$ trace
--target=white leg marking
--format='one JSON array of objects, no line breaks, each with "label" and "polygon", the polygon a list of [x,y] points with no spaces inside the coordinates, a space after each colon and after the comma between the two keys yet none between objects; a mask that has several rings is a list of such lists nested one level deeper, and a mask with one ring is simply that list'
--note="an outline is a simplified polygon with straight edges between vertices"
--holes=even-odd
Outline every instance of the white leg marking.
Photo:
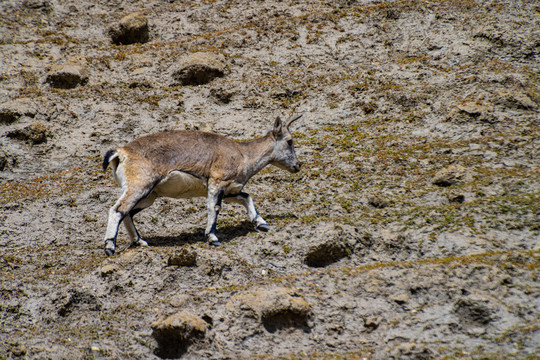
[{"label": "white leg marking", "polygon": [[242,193],[234,197],[225,198],[228,201],[238,203],[242,205],[246,208],[248,215],[249,219],[255,224],[257,229],[263,231],[268,231],[269,227],[266,222],[258,213],[251,197],[246,193]]},{"label": "white leg marking", "polygon": [[217,186],[209,184],[208,188],[207,205],[208,218],[207,219],[207,226],[205,232],[206,237],[208,242],[212,245],[220,246],[220,244],[218,239],[215,233],[217,224],[217,219],[221,206],[222,191]]},{"label": "white leg marking", "polygon": [[126,216],[123,221],[125,227],[128,233],[128,235],[133,245],[145,247],[149,245],[148,244],[147,242],[141,238],[136,229],[131,216]]},{"label": "white leg marking", "polygon": [[122,218],[122,216],[116,209],[118,208],[119,202],[119,201],[110,209],[109,213],[108,222],[106,233],[105,236],[105,240],[112,240],[116,238],[117,233],[119,224]]}]

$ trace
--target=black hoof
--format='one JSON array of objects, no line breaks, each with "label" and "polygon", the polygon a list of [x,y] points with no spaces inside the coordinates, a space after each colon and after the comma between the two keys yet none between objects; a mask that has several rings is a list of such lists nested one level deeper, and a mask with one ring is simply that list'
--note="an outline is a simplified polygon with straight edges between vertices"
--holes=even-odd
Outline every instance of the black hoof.
[{"label": "black hoof", "polygon": [[216,240],[212,241],[209,241],[209,245],[212,246],[221,246],[221,242]]},{"label": "black hoof", "polygon": [[109,256],[113,256],[115,252],[113,249],[106,248],[105,251],[106,255]]},{"label": "black hoof", "polygon": [[270,229],[270,227],[266,224],[261,224],[256,227],[257,229],[258,230],[264,232],[268,232]]}]

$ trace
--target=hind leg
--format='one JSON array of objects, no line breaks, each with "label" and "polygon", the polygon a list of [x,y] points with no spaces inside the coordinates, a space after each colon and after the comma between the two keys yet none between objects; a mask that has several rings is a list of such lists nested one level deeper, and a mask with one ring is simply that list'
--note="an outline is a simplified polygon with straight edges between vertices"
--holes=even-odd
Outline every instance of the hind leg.
[{"label": "hind leg", "polygon": [[[119,225],[135,208],[140,202],[146,199],[153,188],[153,186],[146,187],[142,187],[133,189],[128,188],[110,210],[109,215],[107,228],[105,236],[105,251],[108,256],[110,256],[114,254],[116,247],[116,243]],[[134,225],[128,227],[128,235],[136,237],[136,229],[132,232]],[[131,218],[127,222],[133,224]]]},{"label": "hind leg", "polygon": [[152,192],[149,196],[142,200],[138,202],[131,212],[123,219],[123,223],[125,227],[129,237],[131,241],[133,246],[148,246],[148,243],[143,239],[141,237],[134,224],[133,217],[138,213],[148,207],[152,205],[157,197],[156,193]]}]

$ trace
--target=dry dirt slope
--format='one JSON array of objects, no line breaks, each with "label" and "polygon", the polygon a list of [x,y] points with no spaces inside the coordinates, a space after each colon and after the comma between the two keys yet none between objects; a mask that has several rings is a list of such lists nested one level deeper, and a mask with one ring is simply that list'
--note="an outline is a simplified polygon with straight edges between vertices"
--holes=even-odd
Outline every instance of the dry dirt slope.
[{"label": "dry dirt slope", "polygon": [[[27,0],[0,2],[0,358],[58,359],[183,357],[188,358],[396,358],[537,358],[540,351],[540,286],[538,277],[540,236],[539,107],[540,8],[535,1],[398,1],[394,2],[320,1],[84,1]],[[246,187],[273,230],[267,234],[256,233],[240,208],[227,204],[217,226],[224,246],[214,249],[203,244],[204,201],[160,201],[137,217],[139,229],[152,246],[130,250],[123,231],[119,243],[123,251],[111,258],[104,257],[102,240],[107,211],[119,194],[108,173],[100,171],[101,158],[108,149],[147,133],[176,127],[213,131],[243,140],[266,132],[276,114],[303,113],[305,118],[294,128],[298,152],[305,164],[303,172],[293,175],[267,168]],[[140,10],[149,23],[148,42],[115,46],[107,30],[124,16]],[[198,52],[224,74],[202,85],[182,85],[177,73],[184,59]],[[59,83],[50,79],[56,70],[71,74]]]}]

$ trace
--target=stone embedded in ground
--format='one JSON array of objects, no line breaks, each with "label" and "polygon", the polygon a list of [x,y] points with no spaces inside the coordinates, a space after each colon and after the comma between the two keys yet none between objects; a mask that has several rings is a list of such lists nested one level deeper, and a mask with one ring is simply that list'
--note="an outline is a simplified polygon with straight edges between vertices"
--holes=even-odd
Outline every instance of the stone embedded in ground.
[{"label": "stone embedded in ground", "polygon": [[472,116],[477,117],[479,116],[487,111],[492,110],[489,107],[472,101],[468,101],[461,104],[457,105],[457,109],[464,113],[465,113]]},{"label": "stone embedded in ground", "polygon": [[158,347],[156,351],[157,355],[163,358],[178,358],[185,352],[191,343],[204,337],[208,326],[207,322],[201,318],[187,311],[181,311],[166,318],[157,320],[151,324],[152,331],[152,335],[158,343]]},{"label": "stone embedded in ground", "polygon": [[197,261],[197,253],[195,249],[191,247],[182,247],[169,257],[168,261],[168,265],[185,266],[195,266]]},{"label": "stone embedded in ground", "polygon": [[124,17],[117,22],[111,25],[108,30],[108,33],[111,39],[112,43],[126,45],[136,43],[146,43],[149,39],[149,31],[148,20],[142,12],[135,12]]},{"label": "stone embedded in ground", "polygon": [[11,131],[7,133],[7,137],[28,142],[34,144],[39,144],[47,141],[47,137],[50,137],[50,132],[47,126],[41,122],[37,121],[22,129],[18,129]]},{"label": "stone embedded in ground", "polygon": [[64,63],[53,65],[47,73],[44,81],[54,88],[67,89],[72,89],[79,85],[84,85],[88,82],[89,76],[86,60],[82,58],[71,58]]},{"label": "stone embedded in ground", "polygon": [[390,299],[399,305],[407,304],[406,303],[410,300],[409,296],[405,293],[397,293],[399,294],[394,294],[390,296]]},{"label": "stone embedded in ground", "polygon": [[448,197],[449,202],[454,203],[463,203],[465,200],[465,195],[461,194],[450,194],[446,197]]},{"label": "stone embedded in ground", "polygon": [[288,328],[300,328],[304,330],[308,328],[308,321],[312,314],[311,305],[298,294],[290,289],[282,287],[269,287],[267,288],[259,288],[242,292],[233,296],[231,300],[227,305],[227,309],[234,314],[237,315],[239,310],[247,316],[258,319],[268,332],[274,332],[281,329]]},{"label": "stone embedded in ground", "polygon": [[305,262],[308,266],[317,267],[323,267],[336,262],[350,255],[352,250],[347,241],[348,240],[338,237],[334,237],[327,239],[323,242],[310,247],[307,252],[305,258]]},{"label": "stone embedded in ground", "polygon": [[384,208],[390,205],[390,202],[380,194],[373,194],[368,197],[368,204],[376,208]]},{"label": "stone embedded in ground", "polygon": [[386,10],[386,14],[385,14],[387,19],[392,20],[396,20],[400,18],[400,11],[396,9],[391,9],[391,8]]},{"label": "stone embedded in ground", "polygon": [[178,84],[183,85],[201,85],[209,82],[215,78],[224,76],[225,71],[225,67],[221,61],[212,54],[200,52],[198,53],[194,53],[185,58],[181,63],[174,71],[172,75],[173,80]]},{"label": "stone embedded in ground", "polygon": [[103,266],[100,271],[102,277],[107,277],[113,274],[118,271],[118,266],[114,264],[109,264]]},{"label": "stone embedded in ground", "polygon": [[44,11],[42,12],[48,13],[52,11],[53,9],[50,1],[46,0],[23,0],[22,3],[23,7],[28,9],[39,10]]},{"label": "stone embedded in ground", "polygon": [[216,276],[221,277],[226,273],[230,272],[234,269],[239,267],[238,258],[232,257],[231,254],[227,254],[223,252],[212,249],[199,249],[197,259],[198,268],[198,272],[202,274],[206,274],[208,276]]},{"label": "stone embedded in ground", "polygon": [[269,97],[274,99],[281,100],[292,98],[300,93],[298,91],[287,89],[289,88],[279,87],[273,87],[269,92]]},{"label": "stone embedded in ground", "polygon": [[88,292],[76,290],[70,290],[68,300],[59,308],[58,313],[60,316],[64,317],[68,316],[76,311],[86,312],[84,311],[97,311],[101,310],[101,303],[95,295]]},{"label": "stone embedded in ground", "polygon": [[378,316],[369,316],[371,317],[364,318],[364,327],[368,330],[366,331],[371,332],[378,328],[378,327],[382,321],[382,318]]},{"label": "stone embedded in ground", "polygon": [[523,93],[518,91],[513,91],[506,89],[504,89],[497,94],[497,104],[504,106],[511,109],[532,110],[536,109],[538,106],[530,97]]},{"label": "stone embedded in ground", "polygon": [[26,116],[34,118],[37,112],[37,107],[31,99],[21,98],[10,101],[8,101],[0,105],[0,123],[5,124],[10,124],[18,120],[24,116]]},{"label": "stone embedded in ground", "polygon": [[472,175],[469,170],[460,165],[450,165],[449,167],[442,169],[436,173],[432,181],[433,184],[443,187],[446,187],[458,184],[462,184],[472,180]]},{"label": "stone embedded in ground", "polygon": [[210,93],[219,103],[226,104],[230,103],[230,102],[232,98],[235,94],[235,92],[229,91],[226,90],[221,88],[216,88],[218,89],[212,89],[211,88]]},{"label": "stone embedded in ground", "polygon": [[150,89],[153,87],[152,82],[148,79],[134,79],[129,82],[128,86],[130,89],[139,88],[146,89]]},{"label": "stone embedded in ground", "polygon": [[425,360],[432,359],[434,354],[432,350],[427,347],[423,344],[409,342],[405,342],[398,345],[393,349],[390,352],[388,359],[402,360]]},{"label": "stone embedded in ground", "polygon": [[11,349],[10,350],[13,356],[17,358],[26,358],[25,356],[27,353],[27,349],[25,345],[17,342],[13,344],[8,344],[6,345],[11,345]]},{"label": "stone embedded in ground", "polygon": [[485,325],[493,320],[493,310],[489,308],[489,300],[486,298],[464,298],[456,301],[454,305],[454,311],[458,317],[462,320],[463,324],[471,326],[481,325]]},{"label": "stone embedded in ground", "polygon": [[492,106],[480,103],[473,101],[466,101],[456,105],[454,109],[451,110],[447,118],[447,122],[448,121],[459,123],[468,123],[472,121],[476,121],[484,123],[493,123],[497,121],[497,119],[494,114],[494,110]]},{"label": "stone embedded in ground", "polygon": [[189,304],[191,300],[191,297],[185,294],[174,294],[173,296],[168,299],[168,303],[173,307],[178,308],[182,308]]}]

